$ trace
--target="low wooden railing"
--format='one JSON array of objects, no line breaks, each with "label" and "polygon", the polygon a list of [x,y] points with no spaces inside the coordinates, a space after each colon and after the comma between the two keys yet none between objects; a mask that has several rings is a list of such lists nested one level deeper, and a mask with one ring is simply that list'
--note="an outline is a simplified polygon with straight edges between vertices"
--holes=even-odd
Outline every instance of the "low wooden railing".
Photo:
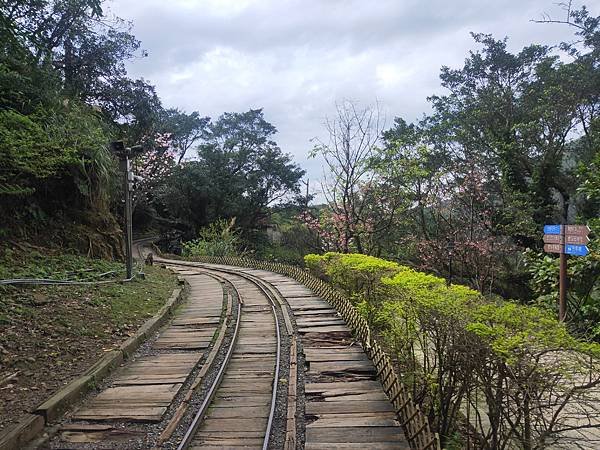
[{"label": "low wooden railing", "polygon": [[349,300],[327,283],[299,267],[281,263],[256,260],[243,257],[197,257],[196,261],[213,264],[220,264],[266,270],[288,276],[307,286],[317,295],[330,303],[339,313],[346,322],[363,346],[365,351],[373,363],[384,390],[388,396],[403,427],[407,439],[411,447],[416,450],[441,450],[440,442],[438,434],[432,431],[426,416],[422,412],[396,374],[391,360],[379,344],[372,336],[367,322],[356,310]]}]

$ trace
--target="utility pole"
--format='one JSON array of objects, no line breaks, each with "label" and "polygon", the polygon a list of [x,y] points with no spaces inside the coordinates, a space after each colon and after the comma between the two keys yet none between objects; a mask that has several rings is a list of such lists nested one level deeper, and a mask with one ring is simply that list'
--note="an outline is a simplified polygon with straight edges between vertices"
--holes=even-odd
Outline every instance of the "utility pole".
[{"label": "utility pole", "polygon": [[122,141],[111,142],[111,149],[115,155],[119,157],[121,170],[124,175],[124,180],[123,184],[125,209],[124,214],[124,228],[125,246],[127,279],[131,279],[133,275],[132,231],[132,210],[131,195],[133,187],[133,173],[131,169],[131,158],[140,154],[144,149],[140,146],[135,146],[127,149]]},{"label": "utility pole", "polygon": [[125,200],[125,215],[124,213],[125,221],[125,244],[127,279],[132,278],[133,266],[132,243],[132,214],[131,195],[133,178],[132,180],[131,161],[127,155],[125,158],[121,160],[121,169],[124,174],[124,180],[123,184]]}]

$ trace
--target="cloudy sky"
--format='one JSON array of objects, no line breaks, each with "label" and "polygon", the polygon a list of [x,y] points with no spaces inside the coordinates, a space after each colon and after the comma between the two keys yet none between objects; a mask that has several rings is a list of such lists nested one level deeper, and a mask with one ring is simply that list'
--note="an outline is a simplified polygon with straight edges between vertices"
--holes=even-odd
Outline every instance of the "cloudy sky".
[{"label": "cloudy sky", "polygon": [[[296,161],[306,169],[311,179],[322,178],[321,161],[306,159],[313,137],[327,138],[323,125],[325,118],[333,115],[336,101],[350,99],[366,105],[379,100],[390,124],[396,115],[411,121],[430,111],[426,96],[443,92],[439,85],[440,66],[460,67],[469,51],[476,48],[468,32],[486,32],[500,38],[508,35],[510,49],[516,51],[530,43],[552,44],[572,38],[572,31],[561,25],[535,24],[530,21],[548,13],[554,18],[562,18],[564,13],[554,0],[180,0],[113,0],[108,4],[111,12],[134,23],[133,32],[150,56],[129,63],[130,76],[145,78],[156,86],[165,106],[194,111],[216,118],[223,112],[241,112],[253,108],[264,108],[265,117],[279,130],[276,140],[284,151],[293,154]],[[597,0],[586,0],[593,14],[599,15]]]}]

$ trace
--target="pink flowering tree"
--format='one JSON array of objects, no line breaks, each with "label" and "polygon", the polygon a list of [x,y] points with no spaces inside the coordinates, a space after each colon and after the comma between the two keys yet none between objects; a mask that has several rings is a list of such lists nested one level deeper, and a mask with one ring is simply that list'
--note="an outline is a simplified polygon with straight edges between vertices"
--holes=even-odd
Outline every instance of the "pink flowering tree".
[{"label": "pink flowering tree", "polygon": [[171,133],[159,133],[152,140],[153,144],[151,148],[147,150],[133,161],[134,174],[139,178],[135,180],[134,199],[134,205],[138,205],[142,203],[151,203],[154,197],[155,192],[171,173],[175,165],[176,152],[172,149],[171,142]]},{"label": "pink flowering tree", "polygon": [[471,285],[483,293],[491,293],[498,274],[503,268],[504,261],[510,261],[511,255],[515,254],[515,248],[510,239],[497,232],[498,226],[495,222],[497,204],[494,196],[490,195],[489,181],[485,179],[483,172],[476,167],[468,167],[464,173],[458,174],[442,186],[440,193],[429,206],[431,212],[430,227],[431,231],[427,237],[421,237],[416,246],[420,268],[431,271],[452,271],[453,276],[468,280]]}]

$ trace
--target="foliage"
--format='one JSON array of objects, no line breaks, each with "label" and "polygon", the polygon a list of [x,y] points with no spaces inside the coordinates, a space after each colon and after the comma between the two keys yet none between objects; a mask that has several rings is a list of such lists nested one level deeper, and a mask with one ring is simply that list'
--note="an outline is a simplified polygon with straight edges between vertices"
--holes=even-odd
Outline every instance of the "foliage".
[{"label": "foliage", "polygon": [[594,158],[588,165],[580,165],[580,175],[581,183],[577,191],[584,194],[589,201],[600,202],[600,132],[598,132],[598,140],[597,149],[598,149]]},{"label": "foliage", "polygon": [[43,251],[30,249],[26,252],[18,249],[6,249],[0,257],[0,279],[29,278],[38,278],[60,280],[79,280],[79,281],[100,279],[117,278],[124,274],[124,266],[118,263],[101,259],[86,258],[82,256],[69,254],[53,254]]},{"label": "foliage", "polygon": [[570,443],[568,432],[574,426],[569,416],[576,406],[584,419],[598,413],[597,404],[586,394],[600,382],[597,371],[600,354],[600,346],[577,340],[548,312],[540,308],[503,301],[487,301],[476,291],[461,285],[447,285],[444,279],[370,256],[329,253],[325,255],[306,255],[306,265],[317,275],[324,277],[355,300],[372,327],[381,337],[396,362],[398,371],[414,398],[427,413],[444,440],[456,438],[460,420],[468,421],[467,432],[463,438],[473,442],[476,448],[495,449],[510,448],[517,441],[522,448],[542,448],[555,442]]},{"label": "foliage", "polygon": [[183,256],[189,257],[200,256],[236,256],[240,254],[240,239],[239,232],[234,228],[235,224],[235,218],[229,222],[225,220],[221,219],[200,230],[198,238],[194,240],[183,243]]},{"label": "foliage", "polygon": [[277,130],[264,119],[262,110],[251,110],[244,113],[226,113],[217,120],[208,124],[206,132],[198,149],[198,160],[187,161],[176,167],[160,192],[156,208],[164,210],[180,223],[193,230],[221,219],[237,218],[237,223],[247,241],[256,238],[256,232],[267,225],[268,207],[281,200],[287,195],[298,191],[298,183],[304,172],[270,139]]},{"label": "foliage", "polygon": [[0,145],[3,149],[0,160],[3,169],[0,176],[1,195],[9,195],[24,196],[33,194],[36,184],[57,173],[58,169],[63,169],[68,165],[75,162],[77,156],[71,152],[66,152],[57,145],[52,143],[39,122],[35,116],[31,117],[25,116],[14,111],[0,111]]},{"label": "foliage", "polygon": [[[0,5],[2,48],[0,52],[0,145],[0,213],[7,219],[1,224],[17,234],[32,237],[53,234],[50,226],[64,229],[79,224],[89,227],[89,247],[113,246],[113,250],[103,254],[120,255],[120,243],[113,235],[116,222],[111,211],[117,187],[116,163],[108,148],[108,142],[127,127],[126,123],[140,122],[131,115],[133,110],[114,116],[105,102],[107,93],[118,85],[127,84],[124,61],[134,55],[139,44],[128,32],[121,29],[122,22],[104,17],[100,0],[78,0],[66,2],[51,0],[40,0],[23,2],[8,0]],[[91,241],[100,235],[101,242]],[[61,236],[60,240],[68,240],[68,236]]]},{"label": "foliage", "polygon": [[181,163],[185,156],[187,151],[206,133],[206,127],[211,119],[207,117],[201,117],[197,111],[187,114],[177,109],[166,109],[162,120],[162,124],[168,136],[170,147],[177,156],[177,163]]},{"label": "foliage", "polygon": [[[576,44],[564,43],[557,47],[531,44],[516,52],[509,51],[507,39],[498,39],[486,34],[472,34],[477,48],[470,52],[461,68],[442,67],[440,75],[443,93],[429,97],[433,112],[414,124],[400,117],[380,136],[371,130],[378,125],[376,111],[358,108],[351,101],[338,107],[337,116],[326,123],[329,141],[319,142],[313,151],[324,158],[329,178],[327,203],[323,209],[304,211],[300,220],[321,240],[321,251],[357,252],[394,259],[469,285],[488,296],[499,294],[527,301],[531,295],[522,255],[524,248],[541,249],[541,226],[546,223],[586,222],[600,214],[600,198],[597,194],[600,97],[597,88],[600,79],[598,41],[600,18],[590,16],[585,8],[577,10],[569,8],[568,24],[572,26],[578,40]],[[560,52],[567,52],[570,57],[562,58]]]}]

